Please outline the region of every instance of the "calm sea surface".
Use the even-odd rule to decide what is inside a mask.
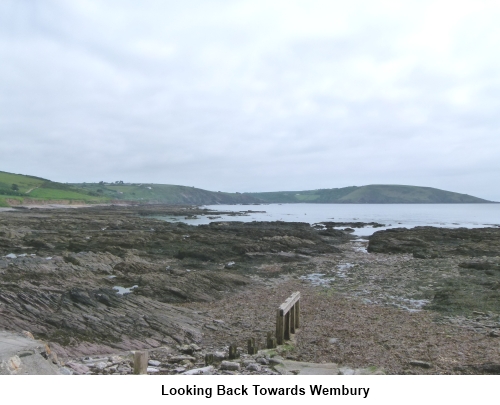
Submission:
[[[243,216],[220,215],[220,218],[211,219],[206,216],[200,216],[195,219],[187,219],[176,217],[162,217],[168,221],[180,221],[194,225],[206,224],[216,221],[277,221],[319,223],[323,221],[346,222],[376,222],[386,225],[381,228],[357,228],[354,234],[362,236],[371,235],[374,231],[398,227],[432,226],[453,228],[462,227],[473,228],[477,227],[500,226],[500,204],[270,204],[268,205],[220,205],[206,206],[204,207],[216,211],[231,211],[235,212],[248,211],[266,211],[249,213]],[[213,216],[218,214],[209,214]]]

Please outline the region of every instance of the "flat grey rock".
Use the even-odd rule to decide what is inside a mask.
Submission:
[[[41,355],[46,352],[46,346],[44,342],[39,341],[28,338],[20,334],[6,331],[0,331],[0,375],[22,374],[27,375],[56,375],[61,374],[58,366],[57,366]]]
[[[223,361],[221,364],[220,368],[223,370],[236,371],[240,370],[240,365],[239,363],[227,361]]]
[[[283,360],[283,362],[274,366],[276,371],[283,375],[377,375],[384,374],[383,369],[376,367],[353,369],[346,367],[340,367],[334,363],[312,363],[287,360]]]

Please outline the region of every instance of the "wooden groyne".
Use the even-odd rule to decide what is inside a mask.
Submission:
[[[276,321],[276,336],[277,344],[279,345],[283,344],[285,340],[290,340],[291,334],[295,333],[295,330],[300,327],[300,292],[295,292],[283,303],[279,307],[277,310]]]

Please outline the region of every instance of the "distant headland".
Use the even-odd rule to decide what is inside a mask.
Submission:
[[[494,202],[472,196],[428,187],[401,185],[372,185],[325,189],[298,191],[259,192],[249,193],[234,193],[205,190],[193,187],[165,184],[141,183],[126,183],[122,181],[91,183],[60,183],[38,177],[4,172],[0,171],[0,206],[32,205],[41,204],[94,204],[103,203],[184,204],[204,205],[227,204],[312,203],[357,204],[427,204],[490,203]]]

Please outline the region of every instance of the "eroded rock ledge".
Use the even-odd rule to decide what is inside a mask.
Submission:
[[[314,255],[339,251],[335,245],[349,239],[349,234],[336,230],[324,234],[305,223],[268,222],[262,223],[221,222],[200,226],[189,226],[182,223],[175,224],[151,218],[152,215],[194,215],[207,212],[194,207],[90,207],[82,209],[31,209],[2,212],[0,219],[0,328],[31,331],[36,337],[49,341],[61,356],[74,356],[199,342],[202,335],[203,313],[176,305],[188,302],[206,302],[216,300],[255,282],[253,275],[265,277],[276,275],[276,268],[270,272],[270,265],[278,263],[278,274],[289,265],[306,262]]]

